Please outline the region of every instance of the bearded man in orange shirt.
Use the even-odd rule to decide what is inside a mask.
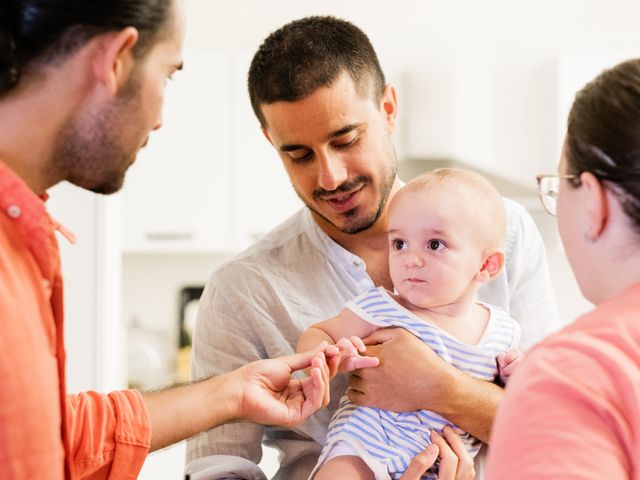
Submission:
[[[115,0],[108,2],[77,0],[2,0],[0,12],[0,332],[0,479],[136,478],[148,451],[158,449],[234,418],[270,424],[295,425],[326,403],[327,376],[324,355],[315,352],[253,363],[224,375],[181,387],[147,394],[128,389],[104,395],[91,392],[68,396],[65,390],[65,357],[63,341],[62,279],[55,230],[62,228],[47,215],[44,205],[47,189],[64,180],[94,192],[109,194],[121,188],[126,171],[152,130],[160,128],[165,81],[182,66],[181,52],[184,28],[182,5],[179,0]],[[311,375],[301,380],[291,380],[292,371],[310,367]]]

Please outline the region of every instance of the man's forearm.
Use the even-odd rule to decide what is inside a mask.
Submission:
[[[198,382],[157,391],[142,393],[150,416],[152,428],[152,435],[150,451],[160,449],[189,437],[197,433],[229,421],[237,417],[238,402],[234,396],[233,380],[231,375],[227,374]]]
[[[463,430],[468,432],[485,443],[489,442],[491,430],[498,407],[503,395],[503,389],[495,384],[475,378],[458,370],[450,384],[446,397],[442,399],[442,406],[437,412]]]

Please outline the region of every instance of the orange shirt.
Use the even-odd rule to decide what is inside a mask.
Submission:
[[[0,479],[80,479],[135,479],[144,461],[150,444],[151,432],[150,419],[140,392],[129,390],[104,395],[90,392],[67,396],[65,389],[65,355],[63,341],[63,292],[58,248],[54,233],[56,225],[45,211],[44,202],[7,166],[0,162]]]
[[[640,284],[628,289],[620,295],[603,303],[568,327],[550,337],[530,351],[507,385],[505,396],[499,408],[490,443],[486,478],[499,480],[558,479],[640,479]]]

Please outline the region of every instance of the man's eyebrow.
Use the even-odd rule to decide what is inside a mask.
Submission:
[[[362,125],[359,123],[348,125],[330,133],[327,137],[328,141],[329,140],[339,137],[348,133],[360,127]],[[285,144],[279,147],[280,152],[289,152],[304,149],[308,149],[308,147],[304,145],[298,144]]]
[[[280,146],[279,149],[282,152],[288,152],[309,148],[305,146],[297,144],[287,144]]]
[[[329,134],[328,139],[329,140],[339,137],[348,133],[360,127],[361,123],[357,123],[349,125],[348,125],[340,129]]]

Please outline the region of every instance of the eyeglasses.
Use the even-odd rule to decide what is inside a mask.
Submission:
[[[555,216],[557,211],[557,202],[560,180],[563,179],[572,179],[574,180],[578,178],[576,175],[567,175],[545,174],[543,175],[537,175],[536,177],[538,185],[540,199],[545,210],[551,215]]]

